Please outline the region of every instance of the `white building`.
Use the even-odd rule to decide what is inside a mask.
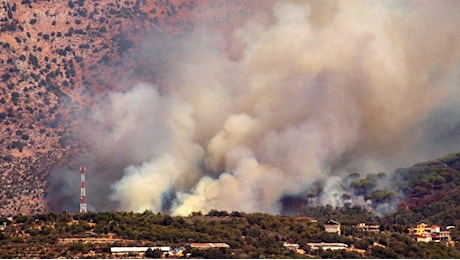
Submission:
[[[111,247],[110,249],[112,254],[117,255],[123,255],[136,254],[143,255],[149,248],[152,250],[160,250],[164,253],[167,253],[171,251],[171,247],[167,246],[163,246],[165,247]]]
[[[348,246],[347,244],[341,243],[326,243],[322,242],[320,243],[307,243],[311,250],[329,250],[327,249],[334,250],[345,250]]]
[[[369,225],[365,223],[360,223],[356,226],[360,231],[367,232],[379,232],[380,230],[380,225]]]
[[[300,248],[300,245],[295,243],[288,243],[284,242],[283,245],[283,247],[286,247],[287,249],[295,251]]]

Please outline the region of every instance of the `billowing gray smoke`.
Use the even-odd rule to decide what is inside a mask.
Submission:
[[[120,173],[113,173],[111,195],[100,195],[117,203],[120,210],[142,211],[146,209],[157,211],[168,210],[171,214],[186,215],[193,211],[207,211],[211,209],[279,213],[282,196],[299,194],[308,190],[318,181],[326,182],[322,203],[335,203],[328,195],[342,192],[335,176],[344,176],[355,171],[363,173],[391,170],[395,167],[445,154],[458,148],[454,146],[445,147],[437,145],[459,142],[460,91],[455,90],[459,81],[459,46],[460,2],[450,1],[403,1],[343,1],[337,2],[279,1],[252,16],[228,37],[202,32],[189,35],[183,42],[172,44],[171,53],[166,54],[168,74],[164,93],[159,93],[158,86],[141,82],[125,92],[110,93],[108,105],[96,108],[90,133],[98,154],[114,163],[122,160],[131,164]],[[87,193],[97,196],[95,190]]]

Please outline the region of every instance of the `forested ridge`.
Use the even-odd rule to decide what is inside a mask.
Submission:
[[[339,220],[345,216],[351,219],[356,216],[355,221],[344,222],[341,235],[326,233],[321,222],[316,223],[290,216],[275,216],[259,213],[248,214],[239,212],[212,211],[205,215],[198,212],[189,217],[173,217],[146,211],[142,213],[122,212],[89,213],[70,216],[64,212],[59,214],[54,213],[26,216],[18,215],[12,221],[1,219],[8,224],[0,234],[1,243],[0,258],[20,258],[39,257],[43,258],[72,257],[113,257],[110,253],[110,246],[162,246],[185,247],[190,257],[209,258],[300,258],[320,257],[325,258],[456,258],[460,257],[458,244],[449,247],[441,243],[418,243],[411,239],[407,233],[385,230],[379,233],[368,233],[360,231],[353,224],[363,220],[379,221],[359,208],[333,209],[320,207],[312,210],[320,214],[335,213]],[[364,249],[365,253],[347,250],[325,251],[310,250],[307,244],[312,242],[333,242],[344,243],[355,249]],[[230,245],[230,249],[213,249],[201,251],[188,248],[188,243],[223,242]],[[283,242],[298,243],[307,254],[299,254],[283,247]],[[63,242],[62,238],[85,238],[93,242]],[[103,243],[95,242],[94,238],[111,238]]]

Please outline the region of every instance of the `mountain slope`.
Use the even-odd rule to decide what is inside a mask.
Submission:
[[[453,153],[437,159],[417,164],[411,167],[397,170],[395,177],[398,181],[398,186],[403,191],[406,196],[403,202],[400,206],[397,212],[389,216],[389,222],[397,223],[406,225],[410,224],[414,225],[420,222],[433,223],[438,223],[444,225],[456,225],[460,224],[460,206],[458,202],[460,198],[460,153]]]
[[[53,170],[65,165],[76,169],[75,157],[83,153],[92,154],[82,133],[85,123],[74,118],[82,118],[86,108],[93,105],[94,98],[103,95],[104,91],[120,89],[119,81],[144,81],[161,83],[162,62],[137,55],[141,43],[147,35],[167,35],[174,37],[197,26],[204,27],[219,26],[223,28],[242,22],[236,14],[233,20],[222,21],[219,10],[231,10],[244,16],[255,3],[248,1],[201,1],[199,11],[194,0],[154,1],[53,1],[22,1],[1,1],[0,54],[0,132],[0,173],[0,214],[45,212],[49,210],[45,196],[49,176]]]

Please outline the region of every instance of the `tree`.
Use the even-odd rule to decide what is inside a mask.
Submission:
[[[164,226],[168,226],[171,225],[172,221],[172,217],[168,215],[165,215],[163,219],[160,223],[160,225]]]
[[[366,178],[364,179],[360,179],[359,181],[355,181],[351,183],[351,187],[354,188],[356,195],[365,195],[376,186],[376,182],[375,179],[370,178]]]
[[[155,249],[153,250],[149,247],[146,252],[145,255],[146,257],[151,258],[161,258],[163,254],[163,252],[159,249]]]
[[[40,68],[40,66],[38,62],[38,58],[34,55],[33,54],[29,54],[29,63],[36,67],[36,68]]]
[[[9,238],[8,235],[7,235],[2,232],[0,232],[0,240],[5,240]]]
[[[377,247],[373,247],[371,251],[371,256],[379,258],[390,258],[392,259],[397,258],[397,254],[392,250],[389,248],[383,248],[379,246],[375,246]]]

